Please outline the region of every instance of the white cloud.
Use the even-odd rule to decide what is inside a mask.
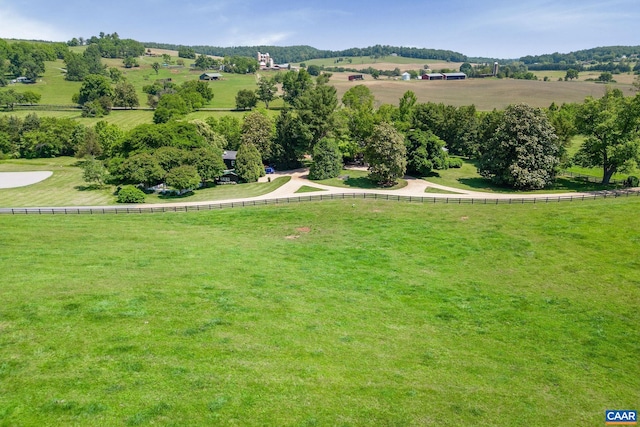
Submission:
[[[69,39],[69,35],[49,24],[33,19],[24,17],[17,12],[5,6],[0,6],[0,37],[5,38],[26,39],[52,41],[65,41]]]
[[[226,46],[247,46],[270,45],[277,45],[278,43],[288,39],[295,34],[291,32],[282,32],[268,33],[264,32],[256,33],[247,33],[243,30],[234,30],[230,31],[233,35],[225,39],[223,45]]]

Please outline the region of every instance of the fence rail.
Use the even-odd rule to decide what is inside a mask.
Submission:
[[[281,198],[240,201],[234,201],[221,203],[209,202],[211,203],[165,206],[151,206],[139,205],[88,207],[74,207],[0,208],[0,214],[19,215],[34,214],[38,215],[75,214],[132,214],[172,212],[184,212],[210,210],[270,205],[283,205],[297,203],[330,200],[353,199],[370,199],[429,204],[455,204],[488,205],[511,204],[532,204],[582,201],[611,198],[628,197],[640,197],[640,191],[622,190],[613,192],[603,192],[588,194],[556,196],[537,196],[517,198],[494,198],[432,197],[413,196],[373,193],[352,193],[312,195]]]

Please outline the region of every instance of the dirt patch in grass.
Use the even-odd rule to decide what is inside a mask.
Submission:
[[[311,231],[310,227],[298,227],[300,228],[296,228],[296,231],[303,233],[309,233]]]

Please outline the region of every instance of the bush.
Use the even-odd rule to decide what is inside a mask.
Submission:
[[[117,202],[120,203],[144,203],[145,199],[145,193],[141,190],[135,187],[131,186],[125,186],[119,190]]]
[[[463,160],[459,158],[448,158],[448,168],[461,168],[463,165]]]
[[[624,186],[628,188],[632,187],[636,187],[640,186],[640,180],[638,177],[634,176],[630,176],[623,182]]]

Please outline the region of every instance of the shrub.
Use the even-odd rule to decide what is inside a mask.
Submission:
[[[448,168],[461,168],[463,164],[463,160],[459,158],[448,158]]]
[[[139,189],[135,187],[131,186],[125,186],[119,190],[117,202],[120,203],[144,203],[145,199],[145,193]]]
[[[628,188],[632,187],[636,187],[640,186],[640,180],[638,177],[634,176],[630,176],[623,182],[624,186]]]

